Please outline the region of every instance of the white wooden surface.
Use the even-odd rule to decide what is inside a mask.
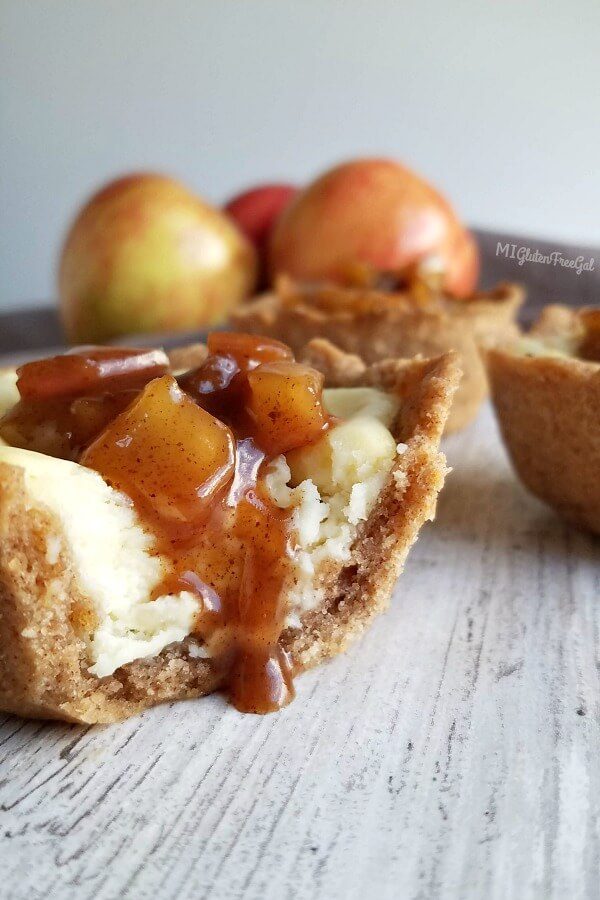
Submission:
[[[218,697],[156,710],[117,726],[87,729],[6,718],[0,730],[1,895],[12,898],[266,898],[411,898],[594,898],[600,896],[599,542],[564,525],[515,483],[487,409],[475,427],[447,441],[447,452],[455,469],[441,498],[437,522],[428,527],[413,550],[392,609],[350,653],[298,681],[298,701],[278,715],[262,718],[239,715]]]

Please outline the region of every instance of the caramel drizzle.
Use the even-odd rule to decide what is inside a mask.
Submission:
[[[169,560],[169,572],[154,589],[153,598],[191,590],[200,600],[201,604],[193,633],[204,641],[223,676],[225,688],[232,703],[242,712],[267,713],[286,705],[294,696],[291,661],[279,643],[285,620],[284,588],[291,574],[290,537],[290,512],[277,507],[269,497],[264,484],[265,455],[250,438],[236,442],[235,474],[231,483],[213,502],[199,534],[184,536],[148,520],[146,524],[157,537],[157,550]]]
[[[181,387],[196,404],[227,424],[234,434],[234,465],[231,479],[218,484],[208,498],[198,493],[198,514],[189,519],[161,515],[139,488],[139,472],[122,467],[110,449],[110,425],[128,413],[144,386],[167,370],[160,352],[86,348],[78,354],[30,364],[18,371],[22,401],[0,421],[0,433],[9,443],[63,458],[73,459],[98,470],[107,482],[131,498],[144,527],[155,537],[156,552],[166,561],[168,570],[152,597],[191,591],[199,598],[200,606],[193,633],[205,642],[232,702],[239,710],[263,713],[280,708],[294,697],[291,661],[279,643],[286,619],[285,588],[292,574],[291,513],[276,506],[266,490],[264,475],[269,461],[281,451],[267,452],[269,432],[253,432],[253,421],[243,404],[248,389],[247,374],[266,361],[285,366],[293,361],[291,350],[278,342],[250,336],[214,334],[215,349],[202,366],[178,379]],[[304,443],[312,441],[332,423],[322,409],[317,373],[304,369],[312,379],[308,391],[318,416]],[[177,495],[177,467],[171,466],[164,479]],[[134,460],[139,467],[152,466],[152,456]]]

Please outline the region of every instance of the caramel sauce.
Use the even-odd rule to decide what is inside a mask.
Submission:
[[[442,290],[443,280],[443,273],[436,270],[428,269],[421,259],[393,270],[380,270],[369,264],[357,260],[342,267],[338,274],[339,282],[346,287],[366,290],[370,290],[393,293],[406,292],[413,295],[417,300],[422,298],[425,293],[438,292]]]
[[[149,351],[81,350],[79,356],[59,357],[22,367],[19,374],[20,403],[0,421],[0,434],[11,443],[76,460],[100,473],[110,485],[124,492],[132,501],[143,524],[155,537],[155,549],[165,564],[164,576],[153,592],[153,598],[190,590],[200,603],[193,633],[206,644],[213,662],[221,671],[231,702],[240,710],[263,713],[283,707],[294,696],[291,663],[279,643],[287,612],[285,602],[286,586],[293,576],[291,556],[291,513],[276,506],[266,490],[264,478],[268,462],[279,454],[312,442],[331,424],[321,402],[322,375],[293,361],[291,350],[277,341],[245,335],[218,333],[209,337],[209,357],[196,369],[175,379]],[[54,443],[43,438],[50,431],[57,437]]]
[[[170,558],[174,563],[173,572],[155,590],[155,596],[171,591],[192,590],[203,599],[196,625],[196,633],[204,638],[212,655],[227,669],[227,691],[233,704],[241,711],[263,713],[275,710],[286,704],[294,696],[290,661],[278,643],[285,621],[284,588],[292,573],[288,545],[290,538],[290,513],[276,507],[266,493],[261,475],[265,457],[250,438],[237,443],[236,473],[228,489],[214,504],[201,534],[189,545],[170,546]]]

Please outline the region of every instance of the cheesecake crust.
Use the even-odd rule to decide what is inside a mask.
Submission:
[[[489,349],[485,353],[493,401],[502,436],[517,474],[527,489],[572,523],[600,535],[600,362],[552,352],[557,345],[576,346],[585,334],[578,311],[555,305],[547,308],[529,334],[549,348],[549,355],[525,355],[514,345]]]
[[[18,715],[91,724],[118,721],[161,702],[202,696],[218,689],[224,678],[216,661],[199,657],[188,640],[170,646],[154,658],[135,660],[101,680],[88,672],[82,630],[94,608],[81,590],[65,540],[58,554],[48,554],[49,539],[61,536],[61,525],[48,509],[32,507],[25,491],[23,469],[0,463],[0,709]],[[307,669],[344,650],[388,604],[393,584],[423,523],[434,516],[437,496],[447,471],[439,443],[460,374],[455,353],[428,360],[389,360],[370,367],[323,341],[313,341],[302,354],[339,385],[369,385],[396,393],[401,401],[400,412],[391,429],[395,439],[407,447],[398,457],[369,518],[359,526],[349,564],[323,574],[327,578],[325,600],[320,609],[303,615],[300,628],[288,629],[282,637],[283,646],[291,652],[295,673]],[[185,357],[181,352],[177,360],[185,366]]]
[[[522,287],[504,282],[491,291],[477,294],[468,299],[459,300],[435,291],[426,291],[423,296],[364,288],[342,288],[330,285],[305,287],[285,278],[280,280],[275,291],[236,308],[230,321],[237,330],[274,337],[291,346],[297,355],[312,338],[323,337],[348,353],[355,354],[369,364],[390,358],[409,358],[419,355],[430,358],[454,350],[459,353],[463,374],[446,426],[447,433],[463,428],[474,418],[488,392],[486,374],[478,350],[478,345],[508,340],[520,334],[515,319],[524,298]]]

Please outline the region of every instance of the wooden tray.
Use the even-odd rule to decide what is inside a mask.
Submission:
[[[394,606],[348,654],[297,680],[298,699],[280,714],[262,717],[240,715],[217,696],[153,710],[120,725],[87,729],[6,718],[0,728],[2,763],[2,822],[6,849],[2,878],[6,897],[113,898],[121,896],[185,900],[236,898],[315,900],[358,898],[563,898],[597,896],[600,829],[599,629],[600,625],[598,541],[569,528],[523,491],[512,475],[488,408],[471,429],[445,442],[454,469],[440,498],[437,521],[425,528],[398,583]]]

